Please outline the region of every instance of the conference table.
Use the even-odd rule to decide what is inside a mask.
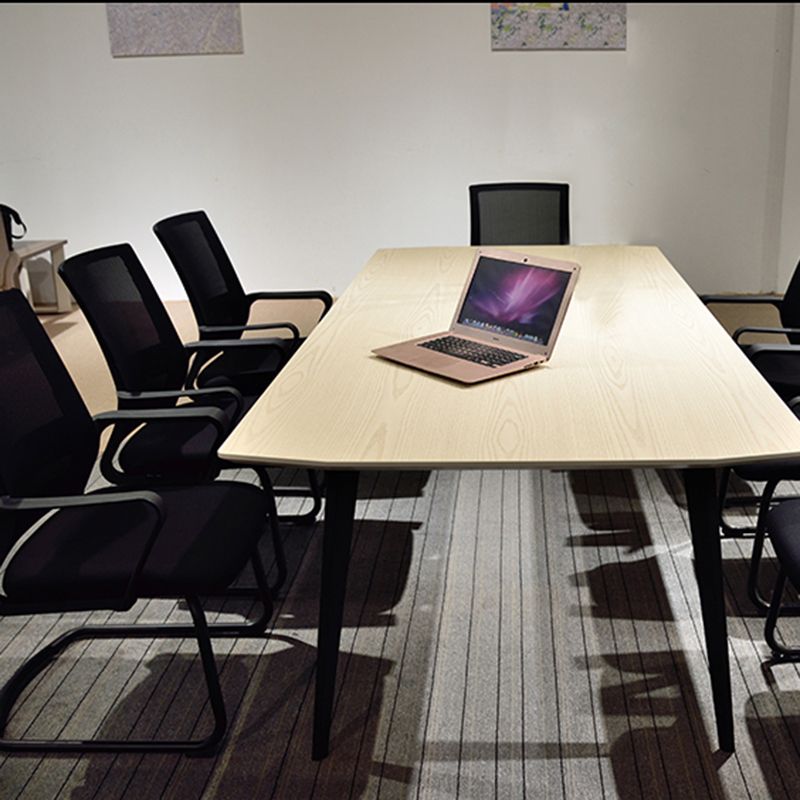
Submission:
[[[516,251],[578,262],[582,271],[551,360],[542,367],[468,387],[388,362],[370,354],[373,348],[448,328],[472,261],[473,246],[379,249],[224,443],[219,456],[234,462],[324,469],[326,497],[324,517],[312,758],[327,756],[358,475],[361,470],[674,468],[683,472],[719,748],[732,753],[735,746],[717,499],[717,469],[724,466],[800,455],[800,424],[657,247],[632,245],[510,247]]]

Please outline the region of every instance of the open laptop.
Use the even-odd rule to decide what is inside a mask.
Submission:
[[[463,383],[474,383],[528,369],[545,363],[552,354],[580,269],[576,263],[494,249],[479,247],[449,330],[374,349],[373,353],[383,358]]]

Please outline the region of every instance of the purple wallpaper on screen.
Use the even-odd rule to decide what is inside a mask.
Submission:
[[[570,273],[533,266],[526,266],[488,258],[482,258],[477,268],[458,321],[469,326],[514,336],[539,343],[546,343],[552,330],[561,300],[569,281]]]

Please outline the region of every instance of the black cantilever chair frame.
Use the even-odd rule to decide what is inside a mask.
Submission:
[[[526,245],[549,244],[561,245],[570,243],[570,224],[569,183],[511,182],[476,184],[469,186],[470,220],[470,242],[471,246],[492,245]]]
[[[98,455],[101,427],[112,423],[112,414],[93,420],[53,345],[23,295],[16,289],[0,294],[0,614],[11,615],[100,610],[125,611],[144,598],[181,598],[188,604],[192,624],[83,626],[69,631],[28,658],[0,690],[0,750],[59,752],[110,751],[213,753],[224,739],[227,720],[210,638],[265,634],[273,603],[256,547],[268,514],[265,494],[255,486],[229,481],[190,485],[118,490],[114,487],[87,492],[85,488]],[[214,720],[210,734],[193,739],[28,739],[9,736],[6,730],[13,707],[26,686],[73,641],[98,638],[196,638]],[[227,586],[247,563],[252,563],[264,611],[256,624],[208,624],[199,598]],[[122,412],[127,419],[137,412]]]

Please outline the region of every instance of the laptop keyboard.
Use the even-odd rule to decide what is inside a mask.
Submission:
[[[443,337],[418,343],[421,346],[448,355],[490,367],[502,366],[524,358],[525,354],[517,353],[449,335]]]

